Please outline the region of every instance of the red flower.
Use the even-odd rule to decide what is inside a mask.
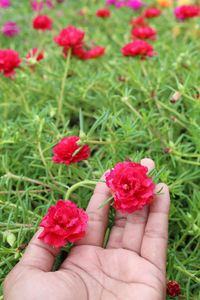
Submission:
[[[33,63],[32,65],[28,60],[32,59],[33,60],[36,62],[41,60],[44,59],[44,54],[43,56],[44,50],[44,49],[40,52],[38,54],[38,49],[36,48],[34,48],[30,51],[29,51],[28,55],[26,57],[27,61],[25,62],[28,63],[30,68],[34,68],[35,67]]]
[[[184,5],[182,6],[176,7],[174,11],[176,18],[181,19],[186,19],[196,17],[200,15],[200,11],[198,7],[191,5]]]
[[[90,150],[88,145],[84,145],[84,146],[77,145],[77,141],[81,140],[80,139],[80,138],[75,136],[71,136],[67,138],[63,138],[52,150],[55,155],[53,157],[53,163],[64,163],[67,165],[72,164],[74,163],[88,158],[90,153]],[[80,147],[81,149],[73,156],[74,152],[79,149]]]
[[[10,49],[6,49],[8,50],[0,50],[0,72],[3,71],[3,75],[7,77],[12,77],[14,76],[16,72],[13,70],[18,67],[19,67],[20,63],[21,63],[22,59],[20,59],[18,53]]]
[[[121,51],[124,56],[132,56],[143,55],[150,56],[150,57],[157,54],[156,52],[153,52],[153,47],[145,41],[141,40],[136,40],[134,41],[129,43],[122,48]]]
[[[179,296],[181,288],[179,284],[175,281],[168,281],[167,286],[167,291],[170,296],[174,297]]]
[[[82,46],[83,46],[84,42],[83,42],[78,45],[74,46],[72,49],[72,55],[77,57],[82,60],[86,60],[96,58],[104,54],[106,49],[100,46],[95,47],[90,50],[86,51]],[[70,48],[64,48],[63,51],[63,55],[66,57],[68,53],[69,49]]]
[[[60,46],[67,48],[75,46],[81,43],[82,39],[83,39],[85,34],[84,32],[80,30],[75,28],[76,27],[69,26],[69,27],[62,29],[58,36],[55,36],[54,39],[55,43],[59,45]]]
[[[150,18],[156,17],[161,15],[161,11],[157,8],[154,7],[150,8],[146,9],[146,10],[143,15],[145,16],[143,17]]]
[[[52,30],[52,22],[51,18],[46,15],[40,15],[36,17],[35,17],[32,22],[33,28],[39,30]]]
[[[105,8],[97,10],[96,15],[98,17],[107,18],[105,17],[110,17],[111,14],[109,10],[110,9]]]
[[[88,55],[89,59],[97,58],[98,57],[104,54],[105,52],[105,48],[104,48],[100,46],[97,46],[88,51]]]
[[[119,210],[123,213],[131,213],[137,210],[141,210],[144,205],[150,204],[154,196],[153,190],[155,189],[155,185],[152,181],[152,178],[148,178],[147,174],[148,168],[141,165],[141,164],[130,162],[126,162],[120,163],[122,162],[117,163],[111,171],[106,174],[106,184],[111,190],[114,196],[114,205],[115,209]]]
[[[134,37],[141,39],[151,39],[151,40],[156,38],[156,31],[150,27],[136,27],[138,28],[133,28],[131,33],[133,36]]]
[[[143,27],[147,26],[147,24],[143,16],[141,16],[137,18],[131,20],[130,23],[133,27],[138,27],[136,26]]]
[[[88,217],[84,210],[79,208],[72,202],[68,200],[64,202],[61,198],[55,205],[50,207],[47,214],[43,217],[42,222],[38,225],[44,228],[43,232],[39,235],[39,239],[44,241],[44,242],[56,247],[60,247],[66,245],[68,241],[74,243],[82,239],[85,235],[85,229],[87,225]]]

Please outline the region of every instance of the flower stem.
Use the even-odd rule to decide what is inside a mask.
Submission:
[[[65,67],[64,75],[63,76],[62,80],[60,96],[58,102],[58,110],[56,122],[56,126],[58,127],[60,120],[61,113],[63,104],[63,100],[65,85],[65,83],[67,76],[69,68],[69,65],[71,57],[71,49],[69,49],[66,62]]]
[[[196,276],[190,272],[184,269],[179,266],[174,266],[175,269],[185,274],[191,278],[198,283],[200,283],[200,279]]]
[[[96,185],[98,183],[95,181],[85,180],[80,182],[79,182],[71,186],[68,190],[65,196],[65,200],[68,200],[70,196],[70,194],[80,186],[82,186],[88,184]]]

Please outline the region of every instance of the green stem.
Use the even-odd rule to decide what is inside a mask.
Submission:
[[[175,269],[187,275],[192,278],[192,279],[198,283],[200,283],[200,279],[193,274],[188,271],[184,269],[179,266],[174,266]]]
[[[98,183],[95,181],[85,180],[80,182],[79,182],[71,186],[68,190],[65,196],[65,200],[68,200],[69,198],[71,193],[79,187],[84,185],[89,184],[95,185]]]
[[[200,166],[200,162],[192,161],[187,160],[179,158],[180,157],[176,157],[177,160],[182,162],[185,163],[189,164],[196,165]]]
[[[172,148],[172,153],[174,153],[176,155],[183,157],[189,157],[200,158],[200,154],[197,154],[193,153],[195,154],[182,153],[177,151],[173,149]]]
[[[56,121],[56,125],[58,128],[59,123],[62,110],[63,102],[63,98],[64,94],[65,84],[69,68],[69,65],[71,57],[71,49],[69,49],[67,56],[67,58],[65,68],[64,74],[62,80],[60,96],[58,102],[58,112]]]

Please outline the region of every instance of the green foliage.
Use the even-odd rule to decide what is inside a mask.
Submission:
[[[168,279],[178,281],[181,286],[181,293],[184,299],[197,299],[199,287],[200,195],[199,185],[200,177],[200,102],[195,95],[200,92],[199,39],[196,34],[199,29],[197,18],[184,23],[177,23],[174,17],[172,8],[165,9],[161,17],[149,21],[150,26],[157,30],[157,40],[152,43],[158,55],[144,61],[130,57],[123,57],[120,50],[130,39],[130,29],[129,20],[140,13],[127,9],[119,9],[111,8],[112,17],[105,20],[95,17],[96,9],[102,7],[104,2],[91,0],[77,1],[69,0],[57,5],[57,9],[45,11],[54,21],[54,30],[40,34],[32,29],[30,20],[33,16],[28,1],[13,1],[12,7],[4,11],[1,17],[2,24],[10,19],[23,29],[19,35],[11,39],[1,35],[1,48],[10,48],[18,52],[24,58],[32,47],[45,48],[45,59],[38,63],[35,73],[23,62],[13,81],[0,75],[0,189],[0,282],[1,286],[6,275],[19,260],[23,252],[20,246],[29,241],[49,207],[59,199],[64,198],[69,187],[81,181],[98,180],[104,172],[118,162],[128,159],[139,162],[144,157],[152,158],[155,162],[159,180],[169,185],[171,194],[171,208],[169,226],[169,240],[167,274]],[[94,60],[81,61],[73,57],[70,64],[64,88],[62,113],[57,127],[56,122],[62,80],[66,62],[61,54],[62,50],[53,42],[53,38],[63,28],[70,25],[76,26],[86,32],[85,40],[94,40],[96,44],[106,47],[106,55]],[[91,149],[91,156],[88,160],[67,166],[52,163],[52,148],[61,138],[80,134],[82,142],[87,142]],[[71,199],[82,208],[86,208],[94,186],[86,183],[71,192]],[[176,91],[181,92],[181,98],[174,104],[169,101]],[[80,17],[77,11],[87,5],[87,15]],[[180,34],[175,37],[173,28],[180,28]],[[63,17],[57,17],[58,9],[63,9]],[[111,227],[114,214],[111,210],[109,221]],[[119,76],[125,77],[125,81],[120,81]]]

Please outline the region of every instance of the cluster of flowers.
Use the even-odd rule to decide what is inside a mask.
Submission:
[[[70,48],[72,55],[82,60],[86,60],[96,58],[104,54],[106,49],[100,46],[94,47],[89,50],[85,50],[84,47],[85,42],[83,40],[85,33],[77,28],[69,26],[69,27],[62,29],[58,36],[55,36],[54,39],[55,43],[62,47],[63,47],[63,55],[66,57]],[[19,54],[15,51],[11,49],[3,50],[0,49],[0,72],[3,71],[3,75],[9,77],[14,78],[15,73],[15,69],[19,67],[22,60],[19,58]],[[52,21],[47,15],[41,15],[34,18],[33,23],[33,28],[40,30],[52,30]],[[43,59],[44,57],[44,49],[38,53],[38,48],[33,48],[26,57],[26,63],[28,63],[30,68],[35,69],[35,63]]]
[[[85,33],[82,31],[74,27],[70,26],[69,27],[62,29],[58,36],[55,36],[54,39],[55,43],[62,47],[63,47],[63,54],[66,58],[70,49],[73,56],[75,56],[80,59],[82,60],[86,60],[96,58],[104,54],[106,49],[100,46],[94,47],[93,48],[89,50],[85,50],[84,47],[85,42],[83,40]]]
[[[35,11],[40,12],[46,4],[46,6],[51,9],[52,9],[56,8],[55,7],[53,3],[53,0],[47,0],[43,1],[31,0],[30,3],[33,11]],[[61,3],[65,1],[66,0],[55,0],[56,2]]]
[[[150,7],[145,10],[141,16],[130,21],[130,23],[133,27],[131,33],[134,40],[134,41],[131,42],[125,45],[121,50],[122,54],[125,56],[135,56],[140,55],[141,59],[145,59],[144,56],[148,56],[150,57],[157,54],[153,49],[152,45],[146,42],[145,39],[149,39],[154,40],[156,39],[156,30],[155,30],[148,26],[146,19],[153,18],[160,16],[161,15],[161,11],[157,8],[153,7]]]
[[[106,3],[106,5],[115,5],[115,7],[120,8],[120,7],[124,7],[125,6],[133,9],[136,10],[141,9],[139,8],[143,5],[141,1],[139,0],[128,0],[124,1],[118,0],[107,0]]]
[[[147,175],[148,169],[140,164],[126,161],[125,162],[116,164],[112,170],[106,173],[106,183],[114,197],[114,206],[116,210],[119,210],[123,213],[131,213],[137,210],[141,210],[143,206],[149,204],[154,197],[154,192],[155,185]],[[64,246],[67,242],[76,242],[85,236],[85,228],[87,224],[88,217],[83,209],[79,209],[74,203],[68,200],[64,201],[60,199],[55,205],[49,208],[48,213],[43,219],[40,226],[45,228],[38,238],[45,242],[57,247]],[[52,150],[54,154],[52,158],[54,163],[63,163],[67,165],[75,163],[88,158],[90,154],[90,149],[88,145],[79,145],[80,138],[75,136],[71,136],[62,139]]]
[[[181,5],[183,6],[179,6],[175,8],[174,13],[177,19],[179,19],[183,20],[196,17],[200,16],[200,9],[197,7],[193,5]]]
[[[0,49],[0,73],[3,72],[3,74],[5,77],[9,77],[14,80],[14,76],[16,73],[15,69],[19,67],[22,61],[22,60],[17,52],[11,49],[6,49],[4,50]],[[35,69],[35,65],[37,61],[39,61],[44,58],[44,50],[43,50],[40,52],[39,53],[37,48],[32,48],[26,57],[26,61],[25,61],[29,66],[31,69]]]

